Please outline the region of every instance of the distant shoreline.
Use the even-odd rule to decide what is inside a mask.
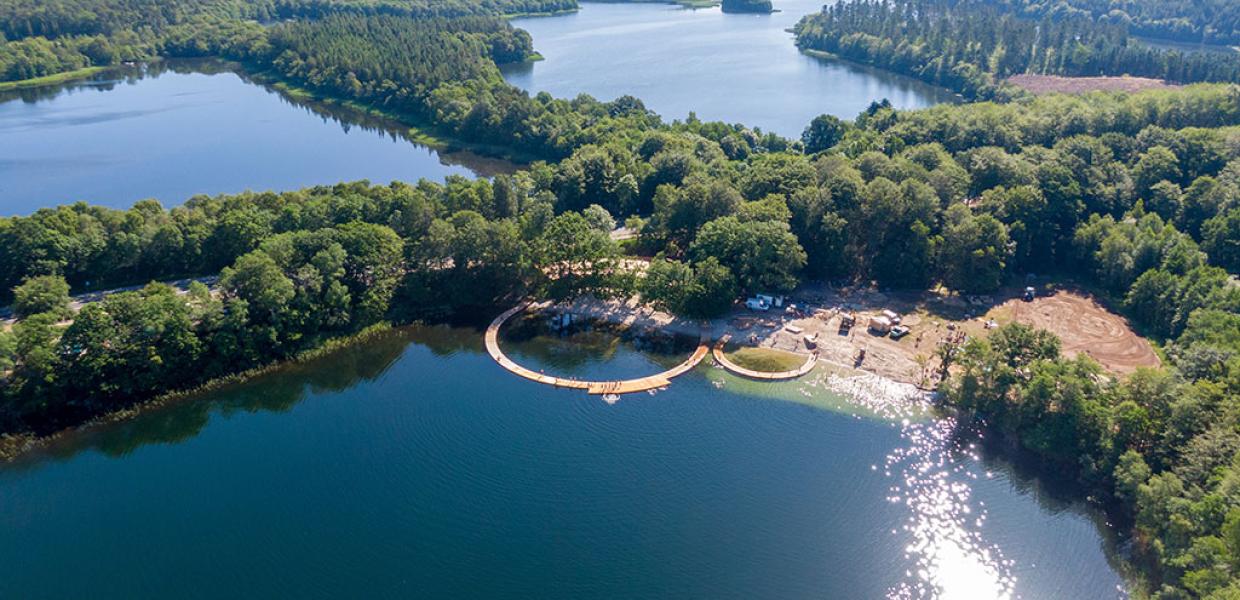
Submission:
[[[110,67],[92,66],[45,76],[15,81],[0,82],[0,92],[61,84],[76,80],[87,78],[106,70]]]

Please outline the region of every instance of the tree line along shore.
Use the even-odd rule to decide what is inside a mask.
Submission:
[[[85,37],[126,40],[134,21],[160,56],[198,55],[231,58],[303,90],[377,107],[409,122],[430,123],[447,137],[513,149],[540,159],[514,175],[375,186],[362,181],[289,192],[196,197],[170,210],[146,200],[123,212],[81,203],[0,220],[0,287],[19,318],[0,333],[0,424],[5,432],[51,432],[160,394],[277,361],[379,323],[450,318],[490,311],[524,295],[552,299],[632,296],[688,318],[720,315],[745,293],[790,291],[806,281],[837,280],[914,290],[940,286],[961,294],[987,293],[1026,273],[1061,273],[1086,281],[1158,344],[1167,365],[1115,379],[1086,356],[1065,357],[1055,336],[1016,324],[967,343],[953,359],[957,372],[942,385],[943,400],[1067,474],[1111,508],[1130,540],[1143,591],[1164,598],[1240,594],[1240,470],[1240,292],[1233,275],[1240,270],[1240,88],[1233,84],[1200,84],[1128,94],[1045,95],[901,112],[880,101],[850,121],[820,116],[795,141],[736,124],[663,120],[637,100],[530,96],[504,83],[495,65],[529,57],[532,40],[497,16],[551,5],[462,4],[461,14],[420,14],[407,2],[276,2],[270,14],[234,13],[231,2],[160,3],[183,11],[132,15],[108,3],[84,1],[96,18],[15,17],[23,2],[4,5],[5,53],[62,42],[85,54]],[[65,300],[72,291],[219,273],[215,291],[198,284],[183,295],[160,283],[113,295],[70,315]],[[626,253],[652,258],[642,277],[623,265]],[[619,220],[638,236],[618,243],[608,235]]]

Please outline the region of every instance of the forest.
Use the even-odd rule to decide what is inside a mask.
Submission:
[[[721,3],[721,10],[726,13],[768,13],[772,12],[773,8],[770,0],[723,0]]]
[[[1037,19],[1048,17],[1057,20],[1087,18],[1124,26],[1137,35],[1183,42],[1228,45],[1240,44],[1240,4],[1227,0],[1130,0],[1120,3],[1104,0],[993,0],[997,4],[1008,7],[1026,16]]]
[[[1144,45],[1132,38],[1126,25],[1085,18],[1029,20],[980,0],[914,0],[906,2],[865,0],[834,4],[803,18],[795,28],[798,46],[804,50],[819,51],[912,76],[959,92],[970,98],[1000,98],[1014,92],[1003,87],[1003,79],[1020,73],[1071,76],[1140,76],[1182,83],[1201,82],[1232,82],[1240,80],[1240,53],[1222,54],[1173,52]]]
[[[1240,320],[1240,86],[1212,83],[1134,94],[1049,95],[901,112],[879,101],[851,121],[820,115],[793,141],[746,127],[694,119],[666,123],[635,98],[533,97],[502,82],[495,64],[528,58],[532,40],[492,14],[530,3],[499,5],[446,18],[410,18],[420,5],[394,2],[319,2],[318,19],[256,24],[310,3],[272,4],[265,14],[228,12],[262,5],[188,1],[125,13],[139,4],[8,2],[4,51],[55,57],[61,68],[78,68],[93,39],[119,56],[219,56],[303,89],[376,107],[420,127],[544,159],[513,175],[375,186],[362,181],[288,192],[195,197],[171,210],[146,200],[125,211],[78,203],[0,220],[0,303],[11,303],[18,322],[0,335],[0,431],[46,433],[157,395],[283,359],[377,324],[460,318],[483,313],[517,296],[632,295],[688,317],[719,316],[744,292],[791,290],[804,280],[830,280],[918,290],[941,286],[963,294],[988,293],[1033,270],[1084,280],[1162,346],[1169,367],[1114,381],[1087,358],[1065,359],[1050,335],[1012,325],[950,357],[961,370],[943,389],[944,405],[985,421],[990,429],[1075,479],[1128,525],[1147,593],[1158,598],[1235,597],[1240,589]],[[1086,27],[1047,19],[1036,61],[1003,50],[1029,42],[1027,22],[991,12],[961,17],[943,3],[927,2],[925,14],[902,25],[889,5],[855,4],[811,17],[798,28],[798,39],[830,39],[834,27],[889,41],[881,56],[909,56],[987,97],[1000,76],[1030,69],[1110,69],[1141,57],[1124,50],[1121,25]],[[219,279],[181,291],[157,282],[72,311],[69,293],[211,274]],[[1234,67],[1227,60],[1202,66],[1181,57],[1176,69],[1202,79]],[[654,257],[643,277],[624,266],[625,253]],[[618,221],[640,232],[622,247],[607,235]],[[1079,37],[1081,63],[1063,58],[1064,44]],[[1170,53],[1150,64],[1170,70]]]
[[[220,55],[226,41],[235,46],[244,38],[263,37],[260,24],[292,19],[314,19],[337,15],[383,15],[430,20],[472,16],[492,16],[551,13],[577,9],[576,0],[462,0],[429,2],[422,0],[174,0],[0,0],[0,82],[27,79],[93,66],[110,66],[129,61],[149,60],[160,57]]]
[[[537,163],[511,176],[375,186],[362,182],[288,192],[193,198],[169,211],[147,200],[124,212],[80,204],[0,220],[0,279],[20,319],[12,331],[0,334],[4,430],[48,431],[153,395],[276,360],[380,322],[450,319],[483,312],[523,293],[555,298],[641,294],[650,302],[689,316],[717,316],[743,292],[791,289],[805,279],[875,282],[883,287],[920,289],[940,284],[963,293],[985,293],[1030,270],[1058,272],[1088,281],[1165,346],[1170,367],[1111,382],[1087,359],[1063,360],[1047,335],[1013,328],[969,345],[955,360],[963,372],[945,387],[944,402],[986,421],[1135,520],[1133,541],[1151,590],[1169,598],[1235,591],[1237,500],[1232,482],[1240,445],[1237,376],[1240,370],[1240,289],[1233,282],[1240,265],[1240,90],[1225,85],[1196,85],[1183,90],[1038,98],[901,112],[877,102],[852,122],[820,116],[796,142],[761,135],[743,127],[695,121],[616,129],[557,163]],[[219,273],[213,294],[200,283],[181,294],[160,283],[111,296],[67,320],[69,291]],[[618,219],[641,232],[633,247],[623,248],[607,235]],[[624,252],[656,255],[643,278],[623,267]],[[632,109],[632,99],[598,104],[603,115]]]

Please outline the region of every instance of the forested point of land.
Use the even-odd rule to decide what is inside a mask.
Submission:
[[[1130,76],[1149,77],[1179,83],[1240,81],[1240,53],[1222,54],[1183,52],[1153,48],[1132,38],[1126,25],[1089,18],[1024,18],[984,0],[863,0],[833,4],[802,19],[795,28],[797,44],[803,49],[820,51],[912,76],[959,92],[972,99],[1002,98],[1013,93],[1001,83],[1007,77],[1020,74],[1076,76]]]
[[[377,10],[327,10],[320,18],[263,25],[214,12],[253,4],[161,3],[184,11],[143,15],[142,36],[159,56],[218,56],[237,60],[292,85],[382,109],[461,138],[512,148],[548,159],[511,176],[372,186],[363,182],[286,192],[196,197],[170,210],[146,200],[123,212],[80,203],[0,220],[0,286],[19,318],[11,330],[0,331],[0,430],[48,432],[165,392],[276,361],[371,325],[475,313],[524,294],[553,298],[642,294],[647,301],[688,317],[718,316],[743,292],[791,290],[804,279],[834,279],[916,290],[941,285],[961,293],[987,293],[1032,270],[1081,277],[1162,345],[1169,366],[1115,381],[1088,358],[1062,359],[1053,336],[1013,325],[950,356],[961,371],[943,387],[943,400],[1081,483],[1091,496],[1110,506],[1129,535],[1144,591],[1159,598],[1234,597],[1240,589],[1240,285],[1240,86],[1211,83],[1131,94],[1052,95],[903,112],[878,101],[852,121],[820,115],[796,141],[735,125],[696,120],[666,123],[631,96],[608,101],[531,96],[504,83],[495,63],[524,59],[532,49],[529,36],[492,15],[419,18]],[[198,284],[181,296],[162,283],[115,295],[73,313],[67,294],[80,290],[219,273],[214,291]],[[11,40],[5,46],[94,38],[111,43],[137,29],[115,25],[135,16],[96,19],[111,26]],[[630,250],[655,256],[643,279],[626,269],[609,233],[618,220],[641,233]],[[942,27],[981,48],[994,38],[944,23]],[[73,8],[78,4],[19,3],[12,6]],[[340,2],[317,6],[372,7],[385,4]]]

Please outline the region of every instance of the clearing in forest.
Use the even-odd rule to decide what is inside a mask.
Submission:
[[[1131,373],[1140,367],[1158,367],[1160,360],[1149,342],[1135,333],[1125,318],[1108,310],[1090,297],[1067,291],[1059,291],[1053,295],[1037,297],[1031,303],[1018,299],[1010,300],[996,309],[1008,311],[1012,320],[1050,331],[1061,339],[1063,354],[1071,356],[1084,352],[1110,371],[1123,374]]]
[[[1115,77],[1069,77],[1045,75],[1022,74],[1010,77],[1006,81],[1035,94],[1061,93],[1076,94],[1097,91],[1110,91],[1135,92],[1147,89],[1162,89],[1179,87],[1158,79],[1125,76]]]

